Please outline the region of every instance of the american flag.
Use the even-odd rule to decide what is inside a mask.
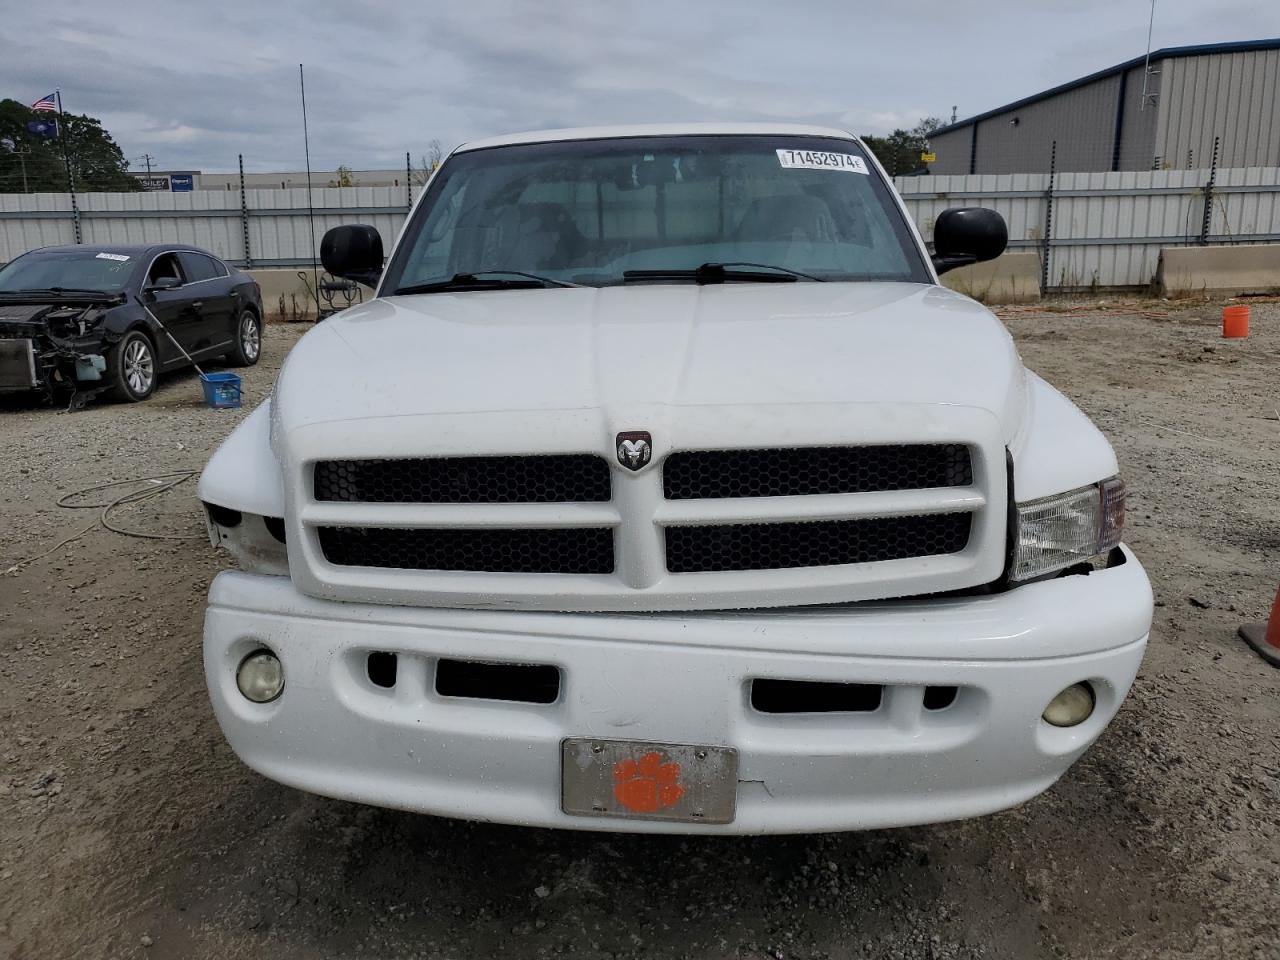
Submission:
[[[31,109],[35,111],[52,112],[57,112],[56,94],[49,94],[32,104]]]

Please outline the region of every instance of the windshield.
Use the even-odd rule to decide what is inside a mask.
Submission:
[[[688,273],[706,264],[766,266],[796,272],[798,279],[930,281],[923,259],[888,186],[853,140],[816,137],[736,135],[626,138],[513,145],[456,154],[445,163],[419,206],[388,270],[383,292],[445,282],[455,277],[517,271],[557,282],[600,286],[642,279],[646,282],[689,282]],[[628,271],[662,271],[663,277],[626,275]]]
[[[102,252],[88,247],[82,250],[32,252],[19,257],[0,269],[0,293],[29,290],[42,290],[54,287],[117,293],[124,288],[136,264],[134,257],[122,254]]]

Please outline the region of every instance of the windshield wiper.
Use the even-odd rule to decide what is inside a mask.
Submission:
[[[97,289],[55,286],[46,288],[25,288],[13,290],[0,290],[0,296],[16,296],[33,295],[46,296],[51,295],[90,296],[108,299],[120,296],[119,292],[113,293]]]
[[[473,272],[458,273],[446,280],[402,286],[396,289],[393,295],[400,295],[472,290],[528,289],[552,287],[578,287],[582,285],[513,270],[486,270]]]
[[[735,281],[752,282],[794,282],[799,279],[824,282],[821,278],[782,266],[745,262],[706,262],[694,269],[680,269],[676,268],[660,269],[626,270],[623,274],[624,282],[671,279],[690,279],[701,284]]]

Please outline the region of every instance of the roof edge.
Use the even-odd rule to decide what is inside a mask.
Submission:
[[[1090,84],[1127,71],[1142,65],[1148,59],[1145,54],[1129,60],[970,117],[939,128],[930,136],[936,136],[966,128],[982,121]],[[1227,42],[1168,47],[1150,52],[1150,61],[1177,59],[1186,57],[1280,49],[1280,37],[1256,40]]]
[[[639,124],[551,129],[515,133],[474,140],[460,145],[455,152],[467,152],[499,146],[580,140],[609,139],[629,137],[720,135],[748,135],[813,136],[857,140],[850,132],[830,127],[791,123],[755,122],[686,122],[682,123]]]

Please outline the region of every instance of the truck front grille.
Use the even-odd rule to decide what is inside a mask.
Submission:
[[[673,573],[783,569],[885,561],[932,556],[959,552],[967,546],[972,516],[966,512],[934,515],[821,521],[673,527],[666,529],[667,569]]]
[[[749,498],[854,493],[965,486],[972,483],[972,465],[968,447],[962,444],[918,444],[902,445],[823,447],[675,452],[667,458],[662,472],[665,499]]]
[[[336,565],[431,571],[465,571],[495,573],[608,574],[614,570],[613,531],[608,528],[528,529],[405,529],[329,526],[318,528],[319,544],[327,561]]]
[[[292,571],[302,590],[327,598],[449,607],[597,611],[714,610],[849,602],[937,593],[990,583],[999,577],[1006,551],[1006,452],[994,418],[980,411],[931,408],[876,417],[856,443],[840,446],[821,436],[813,446],[784,445],[792,435],[766,418],[749,445],[714,450],[690,441],[684,449],[664,450],[657,430],[652,463],[635,472],[614,461],[610,447],[592,454],[586,427],[566,428],[562,450],[589,452],[497,455],[491,447],[465,456],[376,457],[355,457],[343,449],[370,451],[367,437],[329,438],[319,457],[302,456],[288,523]],[[694,410],[700,428],[689,436],[715,437],[719,418]],[[808,424],[797,432],[809,438],[819,433]],[[884,436],[896,424],[902,434]]]
[[[607,464],[600,456],[585,454],[527,456],[491,456],[407,459],[326,460],[315,463],[314,496],[320,502],[384,503],[536,503],[604,502],[610,500],[610,472]]]

